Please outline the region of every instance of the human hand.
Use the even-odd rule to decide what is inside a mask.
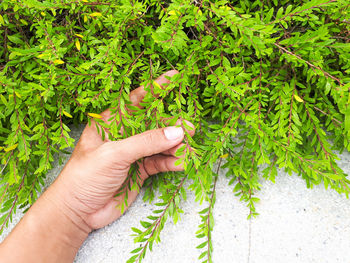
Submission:
[[[114,197],[127,178],[131,164],[144,157],[143,161],[138,163],[139,167],[139,186],[149,176],[160,172],[179,171],[183,169],[182,165],[175,166],[175,161],[179,158],[174,155],[184,137],[184,130],[180,127],[168,127],[149,131],[118,141],[103,140],[97,131],[93,120],[92,126],[87,125],[69,161],[58,178],[52,186],[57,200],[53,200],[73,211],[73,215],[82,218],[90,230],[100,228],[112,222],[121,216],[121,210],[116,207],[123,201],[125,194]],[[146,92],[142,86],[131,92],[130,97],[133,106],[139,106]],[[165,85],[170,82],[165,76],[171,77],[179,72],[173,70],[165,73],[155,81],[160,85]],[[138,194],[138,190],[128,191],[128,205],[133,202]],[[105,123],[110,117],[111,111],[107,110],[101,114]],[[193,137],[194,130],[187,132]]]
[[[124,195],[114,197],[128,176],[130,165],[140,159],[145,158],[139,163],[139,186],[150,175],[162,172],[183,170],[182,165],[175,166],[174,162],[179,158],[174,156],[177,149],[182,146],[182,142],[185,133],[181,127],[168,127],[149,131],[118,141],[102,140],[93,122],[91,126],[86,127],[70,159],[56,180],[32,206],[9,236],[0,245],[0,262],[72,262],[79,248],[91,231],[104,226],[116,220],[122,214],[116,206],[124,200]],[[147,92],[141,87],[131,92],[130,99],[134,106],[138,106]],[[169,83],[165,76],[171,77],[178,71],[169,71],[155,81],[160,85]],[[134,201],[138,193],[136,190],[128,192],[128,205]],[[110,110],[101,113],[105,122],[110,118]],[[194,130],[187,132],[193,137]]]

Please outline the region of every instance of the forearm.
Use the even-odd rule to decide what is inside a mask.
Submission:
[[[37,201],[29,210],[20,222],[0,246],[0,261],[5,263],[8,262],[73,262],[76,254],[79,248],[86,238],[90,230],[82,220],[76,216],[60,202],[59,197],[55,190],[55,185],[52,185]]]

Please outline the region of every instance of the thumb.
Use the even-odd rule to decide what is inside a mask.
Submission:
[[[145,157],[160,153],[169,149],[179,144],[183,140],[184,136],[184,130],[180,127],[171,126],[169,127],[152,130],[130,137],[120,141],[112,142],[115,154],[116,154],[122,158],[130,164],[143,157]]]

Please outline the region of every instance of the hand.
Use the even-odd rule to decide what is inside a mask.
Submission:
[[[118,141],[102,140],[93,124],[85,128],[71,158],[57,179],[34,204],[25,215],[20,222],[0,246],[0,262],[72,262],[79,248],[86,238],[91,230],[102,227],[114,221],[121,215],[120,210],[116,206],[123,200],[124,196],[114,197],[127,178],[131,164],[143,158],[143,161],[138,163],[139,167],[139,186],[149,175],[167,171],[178,171],[183,169],[182,165],[177,166],[173,163],[178,159],[174,155],[184,137],[184,130],[180,127],[168,127],[149,131]],[[142,86],[130,93],[130,99],[133,105],[138,107],[146,92]],[[155,81],[160,85],[166,84],[170,81],[164,76],[172,77],[178,71],[169,71]],[[128,194],[128,205],[134,201],[139,192],[131,190]],[[108,110],[102,113],[104,121],[108,120],[111,112]],[[187,131],[192,137],[194,130]]]
[[[139,185],[142,185],[145,179],[149,176],[160,172],[175,171],[179,171],[183,169],[182,165],[175,166],[175,162],[178,158],[174,156],[175,152],[179,148],[184,137],[184,130],[180,127],[168,127],[161,129],[151,130],[120,141],[116,141],[102,140],[96,129],[94,121],[92,121],[92,125],[85,128],[71,158],[53,186],[56,190],[59,198],[67,208],[72,211],[85,222],[90,229],[95,229],[100,228],[112,222],[121,216],[121,209],[116,207],[123,202],[125,194],[114,197],[128,176],[128,172],[131,164],[144,157],[143,162],[138,162],[139,168]],[[131,92],[130,97],[133,106],[139,106],[146,92],[142,86]],[[179,72],[174,70],[166,72],[155,81],[160,85],[165,85],[170,82],[165,76],[171,77]],[[128,191],[128,204],[131,204],[136,198],[138,191]],[[101,114],[105,123],[110,117],[110,111],[108,110]],[[193,136],[194,131],[187,131]]]

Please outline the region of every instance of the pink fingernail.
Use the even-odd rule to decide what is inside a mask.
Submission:
[[[165,137],[169,140],[176,140],[183,137],[184,133],[183,129],[180,127],[170,126],[172,127],[167,127],[164,129],[164,133]]]

